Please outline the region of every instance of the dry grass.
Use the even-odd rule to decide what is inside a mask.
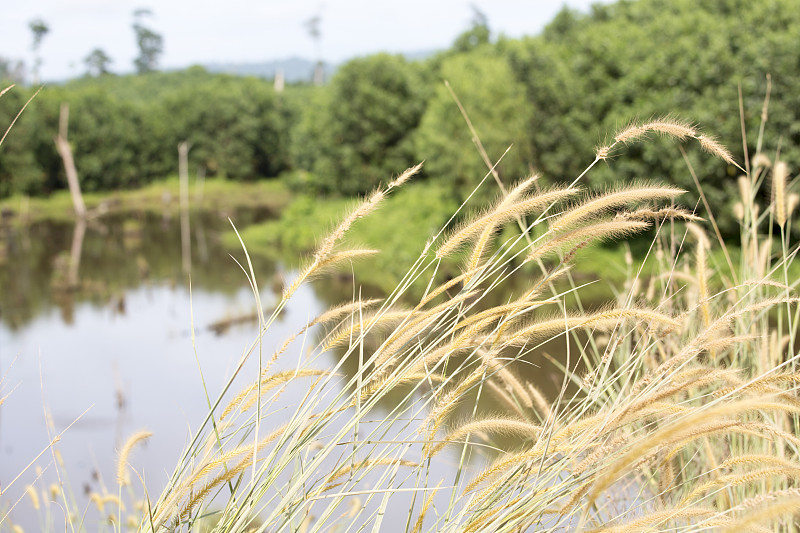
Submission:
[[[487,210],[451,229],[445,228],[427,245],[394,292],[381,301],[353,299],[313,319],[267,359],[262,354],[262,337],[300,286],[331,264],[364,255],[367,251],[337,249],[352,222],[374,211],[384,197],[419,170],[417,165],[365,199],[325,239],[270,316],[262,317],[259,333],[187,447],[162,493],[141,507],[141,531],[192,530],[212,518],[214,531],[349,531],[372,530],[466,532],[700,530],[795,530],[800,468],[797,331],[798,300],[787,270],[797,248],[790,241],[791,211],[780,165],[760,165],[741,181],[742,260],[734,273],[713,262],[713,244],[697,216],[670,204],[682,192],[669,186],[639,184],[580,199],[577,185],[531,193],[536,177],[521,181]],[[621,238],[648,231],[661,272],[644,281],[632,267],[628,289],[614,305],[591,310],[565,304],[581,298],[570,276],[569,265],[579,259],[576,250],[593,240]],[[724,147],[692,126],[670,119],[660,119],[623,129],[610,146],[598,149],[593,165],[616,149],[654,133],[698,141],[705,150],[738,167]],[[564,343],[567,351],[560,390],[550,397],[522,377],[516,367],[545,343]],[[774,170],[773,187],[785,207],[756,208],[765,173]],[[300,340],[308,348],[288,372],[270,372],[271,365]],[[232,390],[233,380],[249,358],[258,358],[259,371],[241,391]],[[463,249],[462,276],[439,280],[439,265]],[[286,386],[305,391],[301,401],[282,410],[271,409]],[[498,304],[488,297],[518,277],[526,282]],[[119,485],[129,487],[127,459],[136,434],[120,454]],[[489,415],[480,405],[485,395],[499,398],[507,410]],[[494,242],[500,228],[513,220],[522,230],[503,242]],[[405,523],[387,523],[386,512],[410,504]],[[333,369],[315,371],[330,349],[338,353]],[[437,460],[455,464],[446,478],[435,476]],[[423,296],[409,303],[410,287],[424,286]],[[98,495],[97,502],[122,508],[122,501]],[[774,211],[781,233],[774,235],[767,216]],[[249,275],[257,299],[255,276],[250,266]]]
[[[395,491],[409,491],[412,500],[405,531],[508,531],[582,529],[605,531],[732,528],[739,524],[763,528],[793,520],[794,482],[800,476],[796,356],[794,352],[797,315],[794,281],[780,278],[792,257],[786,235],[777,238],[755,213],[761,176],[740,179],[745,255],[737,272],[725,274],[711,260],[713,246],[696,215],[671,205],[652,206],[653,199],[671,203],[682,191],[667,186],[639,184],[576,200],[580,190],[575,186],[531,193],[536,177],[520,182],[488,209],[439,234],[384,302],[354,300],[332,312],[306,364],[336,346],[342,360],[357,357],[358,369],[342,374],[339,366],[322,376],[266,447],[251,431],[265,414],[242,408],[212,412],[154,507],[154,519],[142,522],[143,529],[190,528],[206,509],[217,505],[217,531],[240,531],[255,512],[266,529],[347,530],[377,526]],[[593,240],[621,238],[649,230],[663,270],[647,283],[632,281],[617,305],[591,311],[567,308],[554,280],[567,277],[577,249]],[[576,337],[584,339],[565,366],[564,386],[556,397],[548,397],[516,372],[513,365],[544,343]],[[640,140],[650,132],[697,140],[707,151],[731,163],[730,153],[712,138],[681,122],[665,119],[631,126],[616,136],[614,146]],[[221,465],[224,458],[243,458],[206,485],[198,485],[199,444],[215,439],[212,421],[228,418],[234,427],[205,465]],[[321,246],[299,281],[315,276],[328,258],[337,258],[336,245],[353,218],[369,212],[390,190],[384,189],[367,198]],[[268,375],[237,394],[229,405],[241,405],[246,397],[267,407],[274,397]],[[504,302],[489,305],[487,297],[513,276],[527,277],[530,285]],[[436,282],[439,262],[464,249],[463,275]],[[457,465],[453,479],[432,479],[430,465],[449,456],[456,452]],[[507,242],[493,243],[500,227],[523,220],[523,233]],[[506,412],[480,415],[479,398],[488,394],[498,398]],[[345,524],[337,521],[347,497],[364,498]],[[400,304],[411,285],[426,284],[423,297],[409,306]],[[377,414],[379,403],[397,391],[404,397],[385,413]],[[764,241],[782,239],[781,253],[764,253]],[[569,371],[578,358],[586,369],[583,378]],[[462,423],[452,424],[455,412],[472,412]],[[762,339],[774,338],[764,355]],[[595,336],[607,335],[602,349]]]

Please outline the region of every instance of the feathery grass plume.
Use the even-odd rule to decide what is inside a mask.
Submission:
[[[744,500],[736,506],[730,509],[730,511],[737,511],[755,508],[765,503],[787,497],[800,497],[800,488],[788,488],[790,489],[775,490],[749,498]]]
[[[636,202],[649,201],[656,199],[672,199],[686,192],[685,190],[670,186],[662,186],[645,183],[634,183],[633,185],[610,191],[588,199],[573,207],[567,209],[565,213],[552,220],[550,226],[553,231],[558,232],[574,226],[580,223],[606,213],[617,207],[628,205]]]
[[[736,533],[744,530],[751,529],[757,524],[763,523],[781,517],[790,517],[796,515],[800,506],[800,496],[792,495],[777,502],[773,502],[769,505],[745,514],[733,520],[727,524],[725,528],[720,530],[721,533]]]
[[[278,386],[298,378],[313,376],[324,376],[332,374],[327,371],[311,369],[300,369],[296,370],[283,371],[269,376],[262,377],[260,383],[260,391],[261,395]],[[220,416],[219,420],[223,421],[235,408],[240,407],[241,413],[249,410],[257,399],[255,396],[248,397],[259,389],[259,383],[253,383],[238,393],[227,405]],[[249,401],[244,402],[245,398]]]
[[[379,365],[389,359],[414,338],[429,329],[444,316],[453,312],[458,312],[461,304],[475,297],[481,291],[466,291],[430,309],[423,311],[413,311],[409,314],[409,318],[398,326],[390,334],[378,351],[375,364]]]
[[[410,167],[403,172],[396,178],[390,182],[387,186],[387,191],[388,191],[394,188],[402,186],[404,184],[420,171],[423,166],[424,162],[420,162],[412,167]]]
[[[718,514],[718,511],[712,508],[691,507],[687,508],[669,509],[653,512],[639,518],[623,524],[605,526],[601,528],[589,530],[592,533],[627,533],[637,531],[650,531],[663,530],[654,526],[662,526],[671,521],[712,517]]]
[[[111,494],[104,494],[100,496],[100,501],[103,506],[108,503],[113,504],[117,507],[124,512],[125,510],[125,506],[123,502],[118,495]]]
[[[419,467],[419,463],[411,461],[391,458],[383,458],[379,459],[367,459],[354,463],[348,465],[339,469],[330,476],[326,478],[327,484],[319,490],[318,494],[324,493],[340,485],[333,482],[357,470],[362,470],[371,468],[377,466],[396,466]]]
[[[495,393],[500,401],[506,405],[511,411],[513,411],[522,418],[525,418],[526,414],[523,410],[518,402],[514,400],[504,387],[501,387],[494,379],[488,379],[485,383],[488,389]]]
[[[95,492],[91,492],[89,500],[97,506],[98,513],[102,515],[105,511],[104,503],[102,497],[99,493]]]
[[[527,382],[526,387],[538,410],[542,419],[550,418],[551,414],[552,414],[551,405],[541,391],[532,382]]]
[[[479,349],[478,351],[492,375],[496,376],[502,380],[513,394],[517,401],[522,401],[527,408],[533,408],[533,400],[528,391],[511,371],[505,365],[498,361],[496,352],[488,352]]]
[[[453,326],[452,333],[471,326],[476,323],[481,323],[486,322],[488,318],[490,322],[504,318],[508,321],[512,319],[517,319],[523,315],[531,312],[545,305],[558,303],[558,301],[553,299],[549,300],[526,300],[523,298],[529,295],[522,295],[524,297],[509,304],[495,306],[470,316],[460,321]]]
[[[790,471],[800,471],[800,463],[778,457],[773,455],[759,454],[746,454],[728,458],[718,466],[722,469],[743,465],[756,465],[758,466],[767,465],[785,468]]]
[[[796,193],[792,193],[787,196],[786,205],[786,214],[787,218],[791,218],[794,212],[800,204],[800,194]]]
[[[750,429],[758,433],[761,437],[770,439],[773,436],[783,440],[789,443],[796,448],[800,449],[800,437],[778,428],[772,425],[758,422],[748,422],[743,424],[743,427]]]
[[[139,443],[144,441],[153,435],[150,431],[142,430],[131,435],[120,450],[117,465],[117,480],[120,486],[126,486],[130,484],[130,478],[127,467],[128,467],[128,458],[134,446]]]
[[[304,281],[314,274],[323,262],[330,264],[329,257],[335,246],[344,236],[355,221],[366,216],[376,209],[390,190],[403,184],[421,169],[421,163],[404,171],[384,189],[379,189],[375,191],[367,198],[358,204],[326,238],[320,244],[313,256],[312,262],[305,268],[301,272],[292,284],[284,290],[283,299],[288,299]]]
[[[667,208],[655,209],[644,208],[631,212],[624,212],[617,215],[621,218],[632,220],[654,220],[658,221],[665,220],[679,220],[695,222],[703,221],[704,219],[682,208]]]
[[[506,454],[496,460],[475,477],[462,491],[462,495],[472,492],[480,485],[490,479],[494,478],[504,472],[508,472],[512,475],[517,472],[528,469],[535,463],[540,462],[543,456],[551,456],[556,457],[560,454],[580,453],[584,448],[579,445],[561,445],[554,443],[547,447],[540,439],[531,449]]]
[[[743,221],[745,216],[744,205],[740,202],[736,202],[733,207],[733,209],[734,217],[739,221]]]
[[[448,444],[452,443],[456,443],[471,433],[480,432],[495,433],[507,436],[515,436],[526,437],[536,439],[541,435],[543,428],[539,425],[533,424],[524,420],[507,417],[496,416],[464,423],[446,435],[439,443],[432,447],[428,455],[430,457],[434,456]]]
[[[503,221],[499,219],[488,222],[478,238],[466,266],[466,270],[469,272],[477,269],[497,228]],[[505,195],[491,211],[501,213],[517,203],[520,196],[528,189],[529,189],[539,177],[535,175],[518,184],[509,191]],[[517,215],[513,218],[518,218],[522,215]]]
[[[740,197],[742,202],[745,207],[750,208],[752,203],[752,182],[749,176],[745,175],[740,175],[737,179],[737,183]]]
[[[438,249],[436,253],[437,258],[442,258],[455,252],[465,243],[478,238],[484,231],[488,227],[496,228],[502,224],[515,218],[549,206],[579,192],[579,188],[571,187],[572,188],[555,189],[524,197],[518,201],[506,206],[502,201],[493,209],[467,222],[453,232]]]
[[[556,236],[542,244],[531,249],[524,261],[528,262],[538,260],[551,253],[557,252],[568,246],[578,243],[581,247],[592,241],[601,241],[626,237],[645,230],[652,226],[649,222],[634,220],[605,220],[607,221],[594,222],[590,224]]]
[[[772,166],[772,162],[770,158],[765,154],[763,152],[759,152],[753,157],[752,164],[754,171],[758,170],[760,168],[769,168]]]
[[[800,465],[796,465],[792,468],[784,466],[768,468],[743,473],[722,475],[715,479],[710,480],[692,489],[682,500],[681,504],[686,505],[691,501],[715,487],[731,487],[761,481],[767,478],[779,477],[796,479],[800,478]]]
[[[680,374],[672,377],[670,385],[652,391],[642,397],[633,399],[628,405],[620,409],[619,413],[609,421],[609,427],[614,427],[626,421],[630,415],[651,405],[691,389],[697,389],[718,381],[729,382],[732,376],[739,371],[735,369],[724,370],[701,367],[696,369],[689,369],[694,374],[682,379]]]
[[[595,482],[590,494],[590,503],[596,501],[597,497],[625,471],[652,453],[684,439],[703,436],[707,431],[704,425],[733,416],[740,416],[746,413],[761,410],[793,410],[790,406],[776,402],[767,401],[762,398],[733,401],[716,405],[700,410],[678,419],[650,433],[633,445],[602,472]]]
[[[576,465],[572,469],[572,475],[579,478],[585,471],[594,466],[602,459],[608,456],[630,440],[631,436],[627,434],[622,434],[611,439],[608,443],[601,446],[597,446],[595,450],[588,454]]]
[[[367,309],[381,302],[383,299],[376,299],[358,300],[351,302],[338,305],[330,308],[310,322],[306,329],[318,324],[324,324],[352,314],[353,313]]]
[[[621,143],[628,144],[639,140],[651,132],[673,137],[679,140],[683,140],[688,137],[697,137],[697,130],[688,124],[680,122],[669,117],[662,117],[643,124],[631,123],[624,129],[615,136],[615,143]]]
[[[188,518],[191,513],[208,495],[215,488],[234,479],[253,463],[254,455],[254,445],[245,445],[223,454],[219,457],[197,468],[168,499],[152,519],[153,530],[158,530],[168,517],[167,515],[173,507],[177,506],[181,499],[188,494],[190,498],[176,515],[183,519]],[[231,468],[226,468],[210,481],[195,492],[195,485],[217,468],[241,455],[245,456]],[[281,435],[289,424],[284,424],[263,439],[255,446],[256,452],[261,450]]]
[[[691,222],[687,227],[697,240],[696,255],[696,274],[698,282],[699,298],[703,321],[704,326],[708,327],[711,322],[711,315],[709,303],[707,257],[707,250],[711,247],[708,238],[700,226]]]
[[[477,342],[484,342],[478,340],[478,335],[486,328],[495,322],[495,317],[487,317],[464,330],[455,338],[425,353],[404,371],[413,372],[428,371],[437,366],[440,362],[461,351],[466,350],[473,350]]]
[[[30,498],[31,504],[35,510],[40,510],[40,500],[36,488],[32,485],[28,484],[25,489],[25,494]]]
[[[218,468],[236,458],[248,453],[252,454],[254,447],[252,444],[246,444],[223,453],[215,458],[198,466],[188,478],[188,486],[193,485],[203,478],[210,474]],[[261,440],[255,448],[260,451],[284,432],[289,424],[284,424],[272,432],[266,437]]]
[[[701,135],[695,137],[699,142],[703,150],[721,159],[730,164],[738,167],[732,155],[727,148],[717,141],[713,136]]]
[[[325,269],[333,267],[345,262],[377,254],[380,251],[372,249],[353,249],[349,250],[343,250],[332,253],[319,261],[315,274],[322,274]]]
[[[287,338],[283,343],[280,348],[276,350],[262,372],[262,378],[267,375],[270,370],[272,365],[288,348],[298,337],[304,334],[314,326],[336,320],[344,316],[369,308],[383,300],[379,299],[369,299],[367,300],[358,300],[332,307],[312,320],[297,332]]]
[[[412,315],[413,311],[409,310],[390,310],[385,312],[365,313],[362,319],[355,321],[351,324],[346,323],[328,335],[322,347],[322,351],[327,351],[340,345],[344,342],[357,337],[376,328],[385,328],[390,327],[395,323],[401,323]]]
[[[785,225],[787,216],[786,201],[786,189],[788,176],[789,172],[787,163],[781,160],[776,162],[772,172],[772,200],[775,211],[775,218],[778,224],[782,229]]]
[[[461,272],[463,273],[450,279],[440,285],[423,297],[415,307],[414,310],[417,311],[439,296],[463,281],[470,277],[474,273],[468,272]]]
[[[435,496],[439,490],[441,486],[442,482],[440,481],[434,489],[430,493],[424,502],[419,515],[416,521],[412,530],[412,533],[421,533],[424,520],[428,510],[433,502]]]
[[[413,373],[405,373],[393,379],[390,375],[376,377],[365,387],[360,391],[360,397],[361,403],[367,399],[390,383],[392,387],[396,387],[408,384],[431,383],[435,382],[439,383],[443,381],[444,377],[436,373],[418,372]],[[356,405],[356,399],[352,400],[351,407]]]
[[[628,308],[630,309],[611,309],[590,314],[555,317],[550,319],[537,321],[508,332],[503,341],[508,345],[515,345],[558,335],[576,328],[587,327],[603,330],[611,330],[619,326],[624,319],[631,319],[647,321],[654,329],[669,330],[678,328],[682,325],[678,319],[651,309]]]
[[[424,432],[427,426],[429,429],[428,434],[432,437],[437,433],[440,426],[449,412],[453,410],[465,392],[482,379],[486,371],[485,365],[479,365],[466,377],[444,394],[440,398],[433,406],[430,410],[428,415],[420,426],[419,433]]]

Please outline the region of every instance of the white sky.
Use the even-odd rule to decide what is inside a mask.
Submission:
[[[349,58],[381,51],[406,52],[446,48],[470,24],[473,4],[486,14],[492,32],[513,37],[538,33],[565,4],[585,12],[594,0],[404,0],[195,0],[190,2],[171,0],[0,0],[0,57],[23,60],[29,65],[33,64],[32,38],[28,23],[39,16],[51,27],[41,44],[41,79],[47,81],[83,74],[86,70],[83,60],[94,48],[101,47],[113,60],[111,70],[119,73],[133,71],[132,62],[137,52],[131,24],[133,10],[143,7],[151,9],[154,15],[145,22],[164,37],[164,52],[160,59],[160,68],[177,68],[209,62],[255,62],[299,56],[314,59],[314,44],[303,23],[317,13],[321,16],[321,51],[325,62],[336,63]]]

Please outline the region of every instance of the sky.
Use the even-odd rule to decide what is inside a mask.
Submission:
[[[0,0],[0,57],[33,63],[32,38],[29,22],[40,17],[51,28],[39,47],[42,60],[40,76],[43,81],[55,81],[86,73],[84,59],[94,48],[101,48],[113,59],[110,71],[120,73],[131,72],[137,51],[132,27],[134,9],[147,8],[153,12],[145,23],[164,38],[164,50],[159,62],[160,68],[170,69],[215,62],[247,63],[289,58],[295,56],[315,59],[315,45],[303,23],[316,15],[320,17],[320,51],[324,62],[334,64],[355,57],[384,51],[394,53],[424,51],[447,48],[459,34],[468,28],[473,15],[473,5],[486,15],[493,34],[514,37],[538,34],[564,4],[585,12],[595,0],[473,0],[242,0],[196,0],[192,2],[177,0],[52,0]]]

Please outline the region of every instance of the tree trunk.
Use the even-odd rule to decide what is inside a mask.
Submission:
[[[83,201],[71,148],[67,139],[68,129],[69,103],[63,102],[60,109],[59,128],[58,134],[54,140],[57,150],[63,161],[66,175],[76,215],[79,218],[85,218],[86,214],[86,209]]]
[[[188,170],[188,154],[191,144],[185,141],[178,144],[179,164],[180,199],[181,221],[182,264],[184,273],[188,275],[191,271],[191,241],[189,213]]]

